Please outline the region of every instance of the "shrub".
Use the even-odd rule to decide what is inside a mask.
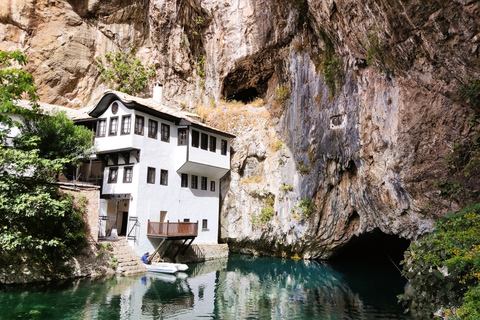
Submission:
[[[114,86],[114,89],[125,93],[134,95],[144,90],[148,82],[148,79],[152,78],[155,74],[154,66],[145,67],[139,59],[135,58],[136,52],[131,44],[130,49],[130,53],[126,54],[121,52],[115,51],[105,54],[105,63],[101,57],[97,57],[97,66],[99,70],[101,79],[106,82]]]
[[[282,104],[286,102],[290,97],[290,88],[287,86],[283,85],[278,88],[275,89],[275,101],[280,104]]]
[[[436,225],[434,231],[421,239],[412,243],[409,249],[405,254],[403,273],[409,280],[411,290],[399,297],[400,301],[408,305],[409,309],[413,314],[422,318],[431,317],[435,311],[442,308],[445,314],[463,319],[477,319],[480,314],[480,295],[479,291],[480,271],[480,202],[455,213],[451,213],[442,218]]]
[[[458,93],[461,99],[462,99],[470,105],[475,108],[476,112],[480,112],[480,78],[478,79],[472,79],[468,81],[460,87]]]
[[[260,214],[258,215],[254,215],[251,217],[251,221],[253,225],[261,225],[265,224],[271,220],[273,218],[274,214],[274,207],[273,209],[274,203],[274,196],[270,195],[269,194],[266,198],[266,206],[262,209]]]
[[[315,203],[311,201],[307,198],[303,198],[292,210],[292,213],[296,216],[300,217],[302,219],[308,218],[315,214],[317,210],[317,207]]]

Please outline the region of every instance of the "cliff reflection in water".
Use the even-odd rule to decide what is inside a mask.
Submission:
[[[389,266],[376,266],[348,264],[338,264],[333,267],[313,261],[305,261],[283,260],[268,258],[257,258],[241,256],[235,256],[230,259],[226,270],[219,273],[219,287],[217,291],[217,308],[219,318],[224,319],[247,318],[270,319],[410,319],[403,312],[403,308],[396,303],[396,295],[402,293],[405,282],[400,278],[398,271]]]
[[[23,316],[33,319],[189,319],[208,317],[218,319],[408,319],[396,302],[396,295],[402,292],[403,284],[398,272],[391,268],[353,265],[348,264],[329,266],[315,262],[286,260],[233,255],[227,260],[218,260],[192,265],[186,274],[176,276],[156,274],[132,277],[118,277],[107,279],[83,280],[57,286],[49,285],[8,288],[0,293],[0,319],[11,319]]]

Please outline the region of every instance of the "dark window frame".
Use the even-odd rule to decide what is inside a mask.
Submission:
[[[131,115],[124,115],[122,116],[121,129],[121,135],[129,135],[131,132]],[[126,121],[127,119],[128,121],[128,122]],[[127,124],[129,125],[126,125]]]
[[[192,144],[191,142],[192,147],[199,148],[200,142],[200,132],[196,130],[192,130]]]
[[[188,129],[186,128],[178,128],[178,133],[177,131],[178,136],[177,138],[179,147],[181,145],[187,145],[188,143]]]
[[[107,182],[112,184],[117,183],[118,179],[118,167],[109,167],[109,171],[108,178]],[[112,173],[114,172],[115,174]]]
[[[133,177],[133,166],[125,166],[124,168],[123,179],[123,183],[132,183]],[[127,174],[127,172],[130,172],[130,174]]]
[[[158,133],[158,121],[150,119],[148,119],[148,137],[150,138],[157,139]]]
[[[208,227],[208,219],[202,219],[202,230],[209,230]]]
[[[107,119],[98,119],[97,126],[96,138],[97,137],[104,137],[106,136],[107,128]],[[102,125],[103,123],[103,127]]]
[[[148,167],[147,170],[147,183],[150,184],[155,184],[156,168],[150,167]]]
[[[198,189],[198,176],[194,175],[191,175],[191,189]]]
[[[215,190],[215,181],[212,180],[210,184],[210,191],[214,192]]]
[[[166,142],[170,142],[170,125],[163,123],[161,123],[161,141]]]
[[[208,134],[202,132],[201,134],[200,143],[200,148],[204,150],[208,150]]]
[[[145,120],[145,116],[135,115],[135,122],[134,129],[134,133],[138,135],[144,135]]]
[[[208,181],[207,177],[202,176],[201,179],[201,190],[207,190]]]
[[[168,170],[161,169],[160,174],[160,185],[168,186]]]
[[[227,155],[227,152],[228,144],[227,140],[222,139],[221,142],[221,155]]]
[[[108,135],[111,136],[116,136],[118,132],[118,117],[111,117],[110,120],[109,127],[109,131]],[[115,128],[113,128],[112,123],[113,125],[113,120],[116,120]],[[113,129],[115,130],[112,130]]]
[[[186,188],[188,188],[188,174],[182,173],[181,176],[181,187]]]
[[[216,151],[216,140],[217,140],[215,136],[210,136],[209,139],[209,149],[210,151],[215,153]]]

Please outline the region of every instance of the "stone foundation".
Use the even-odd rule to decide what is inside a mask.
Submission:
[[[180,252],[175,260],[180,263],[185,263],[200,262],[224,258],[228,258],[229,253],[228,244],[192,244],[188,249],[183,256]],[[172,249],[176,251],[178,246],[174,245]]]

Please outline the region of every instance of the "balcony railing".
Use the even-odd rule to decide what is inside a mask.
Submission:
[[[171,221],[163,222],[152,222],[148,219],[147,236],[154,237],[196,237],[198,234],[198,221],[194,223],[188,222],[169,222]]]

